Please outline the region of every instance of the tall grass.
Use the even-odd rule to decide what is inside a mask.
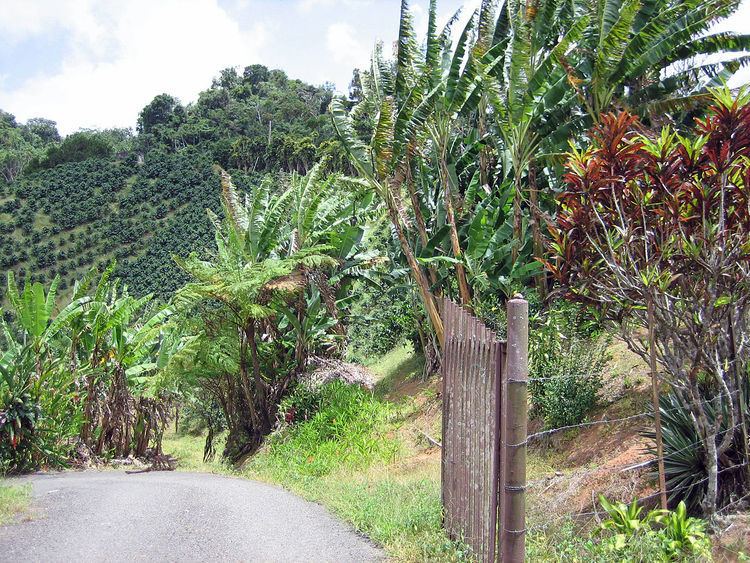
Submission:
[[[261,473],[276,480],[285,481],[308,477],[319,477],[327,475],[336,468],[363,469],[377,462],[385,462],[394,459],[399,449],[399,443],[388,436],[389,423],[395,419],[397,412],[391,404],[380,401],[366,390],[339,382],[332,382],[320,388],[319,410],[308,420],[271,435],[263,452],[252,458],[247,467],[249,471]],[[309,401],[309,391],[305,391],[305,400]]]

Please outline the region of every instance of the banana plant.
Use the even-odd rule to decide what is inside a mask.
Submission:
[[[464,63],[469,30],[451,65],[449,59],[447,76],[443,77],[443,57],[450,52],[448,45],[453,17],[441,34],[437,33],[435,0],[430,3],[427,44],[423,55],[418,48],[408,1],[402,0],[396,61],[390,66],[384,63],[379,48],[375,51],[368,79],[365,99],[349,114],[343,101],[334,101],[332,108],[334,127],[363,183],[384,203],[402,252],[420,293],[423,305],[439,342],[443,342],[443,326],[429,280],[417,258],[409,233],[415,227],[424,247],[429,239],[427,223],[422,214],[422,204],[412,179],[413,162],[421,157],[429,133],[427,128],[443,92],[449,87],[450,94],[443,98],[443,107],[455,112],[472,97],[477,85],[471,70],[460,76],[460,67]],[[363,112],[376,110],[371,137],[366,145],[357,135],[354,120]],[[468,301],[470,294],[462,266],[459,260],[457,274],[463,298]],[[404,189],[411,204],[411,217],[405,201]],[[433,286],[436,281],[434,269],[429,274]],[[460,244],[453,247],[456,254],[461,255]],[[455,217],[451,212],[452,223],[455,228]]]
[[[237,354],[239,394],[229,397],[233,410],[245,414],[237,426],[231,426],[227,454],[234,458],[255,450],[272,427],[276,405],[304,364],[304,358],[296,357],[296,366],[287,364],[287,351],[276,318],[280,308],[297,298],[307,287],[303,272],[334,266],[337,262],[327,254],[331,247],[320,244],[308,244],[295,250],[290,241],[293,237],[287,219],[294,197],[294,190],[290,188],[279,194],[273,193],[270,185],[259,185],[243,204],[228,174],[222,172],[222,196],[226,219],[221,221],[211,213],[216,229],[216,251],[205,259],[194,253],[186,259],[175,257],[175,262],[193,279],[174,295],[175,308],[185,315],[197,311],[203,314],[207,325],[220,324],[231,327],[236,339],[233,349]],[[307,232],[308,223],[301,218],[297,225]]]
[[[15,317],[22,332],[23,343],[29,343],[34,352],[36,376],[41,377],[44,363],[46,359],[54,338],[70,319],[81,312],[81,308],[86,299],[75,299],[55,315],[56,296],[60,280],[59,276],[55,277],[50,286],[49,290],[45,292],[44,286],[38,282],[32,283],[25,281],[23,292],[19,292],[13,272],[9,270],[7,274],[7,294]]]
[[[455,261],[455,267],[460,296],[464,305],[469,306],[471,302],[471,291],[467,280],[461,243],[458,232],[458,221],[456,215],[458,188],[455,180],[456,174],[450,170],[450,146],[457,136],[455,130],[458,116],[471,114],[481,109],[482,89],[494,68],[502,59],[502,44],[495,45],[482,54],[480,60],[474,55],[480,51],[472,48],[472,39],[480,12],[475,11],[469,19],[454,47],[446,40],[441,41],[443,45],[442,61],[438,69],[439,80],[431,92],[432,111],[427,124],[438,168],[446,221],[450,236],[450,244]],[[434,28],[430,26],[427,39],[428,45],[439,42],[439,38],[433,36]],[[435,71],[428,67],[426,81],[430,83],[434,81]]]
[[[502,144],[501,150],[507,157],[508,165],[505,172],[512,171],[515,191],[513,202],[513,230],[516,243],[512,251],[513,262],[518,260],[522,239],[523,217],[522,205],[529,195],[532,200],[532,211],[537,209],[536,189],[525,186],[523,179],[535,157],[539,156],[541,145],[557,147],[564,142],[580,120],[575,113],[575,93],[569,88],[564,62],[583,36],[591,16],[583,9],[580,16],[567,12],[567,4],[561,0],[543,0],[532,5],[516,0],[508,0],[499,14],[495,27],[494,45],[504,47],[504,62],[497,66],[487,89]],[[538,227],[539,219],[535,218],[534,229]]]
[[[399,244],[421,296],[422,302],[438,340],[443,343],[443,326],[435,299],[430,291],[430,283],[416,257],[412,244],[407,235],[407,230],[410,222],[406,215],[401,194],[403,168],[397,168],[393,158],[394,146],[404,147],[408,144],[406,126],[398,132],[394,124],[395,103],[393,98],[386,98],[381,105],[376,127],[369,146],[362,142],[355,132],[352,118],[343,102],[335,100],[331,108],[336,132],[349,155],[353,166],[359,174],[359,181],[363,187],[373,192],[384,204]],[[414,129],[426,119],[427,107],[418,104],[417,108],[408,108],[413,115],[409,122],[409,129]],[[407,109],[403,107],[399,115],[407,114]]]
[[[597,0],[590,4],[584,4],[592,16],[580,43],[566,67],[571,83],[575,84],[582,104],[594,123],[598,123],[600,116],[615,106],[624,106],[632,112],[657,117],[665,111],[686,108],[705,98],[710,88],[719,86],[731,78],[736,71],[750,62],[750,34],[710,31],[714,24],[736,12],[741,2],[735,0]],[[721,53],[721,60],[711,57]]]

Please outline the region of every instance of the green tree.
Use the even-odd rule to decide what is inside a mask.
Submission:
[[[213,335],[232,339],[233,364],[237,366],[238,393],[231,397],[232,405],[226,408],[240,415],[228,416],[230,433],[225,454],[233,460],[256,450],[273,426],[276,408],[300,369],[299,359],[295,361],[293,348],[285,346],[276,315],[284,304],[305,290],[305,280],[301,272],[302,268],[315,269],[334,262],[324,254],[325,247],[312,246],[279,253],[285,233],[285,214],[289,211],[292,191],[274,194],[269,183],[259,185],[243,204],[228,175],[222,172],[222,197],[226,219],[222,221],[212,214],[216,230],[216,251],[210,259],[202,259],[195,254],[186,259],[175,258],[180,267],[190,275],[191,281],[175,294],[175,303],[180,309],[189,311],[201,307],[207,327],[231,327],[231,331],[218,328]],[[207,332],[202,332],[190,350],[205,352]],[[271,334],[271,342],[263,342],[263,333]],[[227,362],[218,361],[213,364],[226,366]]]

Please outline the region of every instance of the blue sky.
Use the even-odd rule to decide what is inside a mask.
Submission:
[[[222,68],[258,63],[285,70],[290,76],[316,84],[333,81],[340,90],[346,90],[353,67],[365,66],[375,41],[393,42],[397,32],[400,0],[0,0],[0,107],[23,120],[39,116],[57,120],[60,130],[66,134],[83,127],[99,128],[134,125],[139,110],[158,93],[169,92],[186,103],[194,100]],[[465,2],[464,14],[470,13],[480,0],[438,0],[441,19],[446,20]],[[723,27],[750,33],[750,0],[745,0],[739,13]],[[425,30],[428,0],[412,0],[418,30]],[[750,77],[745,71],[742,81]]]

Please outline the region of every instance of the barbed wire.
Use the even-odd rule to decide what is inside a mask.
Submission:
[[[653,411],[644,411],[646,412],[615,419],[605,419],[596,421],[592,421],[571,425],[567,425],[533,433],[527,436],[524,441],[516,444],[508,444],[507,447],[517,447],[528,444],[532,440],[559,432],[579,428],[583,428],[607,424],[613,424],[641,418],[645,418],[653,416]],[[675,407],[668,409],[661,409],[660,412],[664,414],[675,412],[684,411],[686,407]],[[735,390],[729,393],[730,396],[738,393],[742,390]]]
[[[579,480],[602,471],[622,473],[633,470],[639,469],[655,463],[661,460],[665,461],[669,460],[683,452],[702,444],[703,440],[699,439],[686,445],[679,449],[670,452],[660,457],[655,457],[636,464],[625,464],[613,467],[599,467],[586,472],[566,475],[562,475],[559,477],[571,477]],[[555,476],[551,476],[543,477],[527,483],[527,487],[532,487],[542,483],[547,483],[550,479],[554,479]],[[726,429],[725,432],[731,431],[741,427],[742,423],[738,423]],[[741,467],[741,465],[736,465],[726,469]]]

